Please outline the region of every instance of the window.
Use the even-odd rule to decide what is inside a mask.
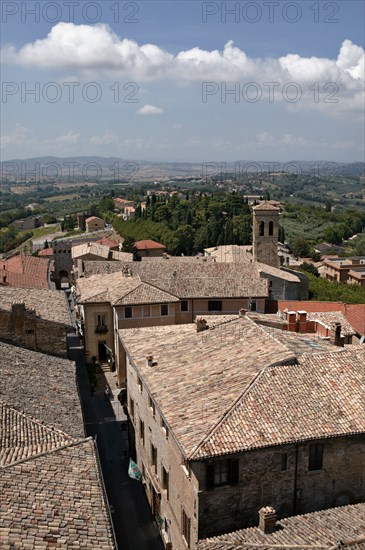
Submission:
[[[104,314],[98,314],[97,317],[97,325],[95,329],[95,332],[98,333],[103,333],[107,332],[106,319],[106,315]]]
[[[281,456],[281,471],[283,471],[287,470],[287,453],[283,453]]]
[[[143,307],[143,317],[150,317],[151,315],[150,306],[148,305],[144,306]]]
[[[257,303],[256,305],[256,300],[250,300],[250,311],[256,311]]]
[[[27,334],[34,334],[34,329],[26,329],[25,332]]]
[[[130,306],[125,306],[124,310],[124,314],[125,318],[132,318],[132,307]]]
[[[151,446],[151,463],[154,468],[155,473],[157,473],[157,449],[152,443]]]
[[[143,446],[145,443],[145,438],[144,423],[141,419],[139,423],[140,439],[141,439]]]
[[[238,484],[239,478],[239,461],[236,459],[226,459],[206,464],[206,489],[208,490],[213,489],[220,486],[227,485],[234,485]]]
[[[148,399],[150,409],[151,409],[152,414],[155,419],[156,410],[155,409],[155,405],[150,395]]]
[[[160,309],[161,311],[161,316],[167,316],[168,314],[168,305],[166,304],[162,304]]]
[[[167,494],[166,495],[167,501],[169,498],[169,474],[166,469],[162,466],[162,486],[165,491],[166,489]]]
[[[130,416],[134,421],[135,408],[134,405],[134,401],[131,397],[130,402],[129,410]]]
[[[259,227],[259,236],[264,236],[264,228],[265,226],[264,221],[261,221]]]
[[[169,432],[168,427],[164,420],[163,419],[162,417],[161,420],[161,427],[165,434],[166,438],[168,438],[168,436]]]
[[[184,510],[182,510],[181,527],[181,531],[184,538],[188,546],[189,548],[190,546],[190,525],[191,521],[188,517]]]
[[[180,303],[180,308],[181,312],[187,312],[188,310],[188,301],[186,300],[182,300]]]
[[[208,303],[208,311],[222,311],[222,301],[220,300],[209,300]]]
[[[275,222],[271,221],[269,223],[269,236],[273,236],[274,232],[274,223]]]
[[[309,446],[309,455],[308,470],[311,471],[320,470],[322,469],[323,461],[323,444],[313,444]]]

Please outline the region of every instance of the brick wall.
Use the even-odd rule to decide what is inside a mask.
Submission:
[[[12,342],[30,349],[63,357],[67,357],[66,334],[71,328],[61,324],[45,320],[37,316],[34,310],[27,309],[24,304],[13,304],[11,311],[0,309],[0,334],[3,339]]]

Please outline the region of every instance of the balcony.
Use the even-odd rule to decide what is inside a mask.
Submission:
[[[100,334],[107,333],[108,331],[108,329],[106,325],[97,325],[95,329],[95,333]]]

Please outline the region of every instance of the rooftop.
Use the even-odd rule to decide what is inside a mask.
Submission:
[[[261,370],[269,365],[295,361],[295,355],[247,318],[236,319],[207,316],[208,323],[212,328],[197,334],[195,324],[138,329],[120,330],[119,334],[123,344],[145,384],[188,457],[193,455],[196,448],[253,382]],[[158,364],[158,368],[146,367],[146,357],[152,353]]]
[[[0,342],[0,398],[3,402],[43,423],[50,425],[72,437],[84,437],[83,419],[76,381],[76,371],[75,364],[70,361],[21,348],[16,346]]]
[[[13,303],[18,303],[23,302],[27,308],[34,309],[38,316],[45,320],[62,324],[68,326],[72,325],[69,312],[66,295],[63,291],[58,291],[34,289],[28,289],[0,286],[0,309],[11,311]]]
[[[0,484],[2,497],[0,506],[2,522],[1,531],[1,540],[4,547],[25,550],[32,548],[83,548],[99,550],[115,550],[113,534],[96,455],[95,445],[92,438],[74,442],[68,442],[62,447],[57,447],[9,464],[1,469]]]
[[[101,244],[100,245],[106,246],[109,248],[115,248],[119,246],[119,242],[113,240],[107,237],[102,237],[102,238],[94,242],[97,244]]]
[[[49,260],[46,258],[39,258],[34,256],[24,255],[18,255],[6,260],[0,260],[0,285],[24,288],[48,289],[48,272]]]
[[[148,240],[141,240],[134,243],[134,247],[138,250],[159,249],[166,249],[166,246],[162,244],[152,240],[146,239]]]
[[[224,298],[247,297],[268,297],[268,280],[260,277],[260,271],[255,263],[236,264],[192,261],[188,269],[185,262],[161,259],[160,261],[124,262],[116,262],[114,267],[110,261],[103,269],[101,262],[85,262],[85,275],[92,273],[110,273],[110,281],[114,280],[112,276],[128,267],[134,276],[139,276],[141,280],[181,299],[188,298]],[[105,285],[108,279],[100,276],[101,285]],[[86,289],[88,277],[87,276],[84,283]]]
[[[259,548],[263,550],[276,550],[291,549],[303,550],[310,547],[314,550],[335,550],[341,548],[350,548],[354,550],[365,550],[365,503],[354,504],[283,519],[276,522],[277,528],[275,532],[266,535],[258,527],[245,529],[203,540],[198,543],[197,550],[255,550]]]
[[[274,204],[269,201],[265,201],[251,208],[255,211],[270,211],[268,210],[275,211],[280,211],[280,208]]]
[[[91,216],[85,219],[85,223],[87,223],[93,221],[105,221],[101,218],[96,216]]]
[[[321,347],[310,354],[300,351],[297,365],[296,354],[274,336],[246,317],[218,324],[210,330],[197,333],[193,325],[185,325],[124,330],[119,331],[120,338],[136,369],[189,459],[200,459],[264,447],[365,432],[365,350],[358,347],[346,351],[342,348],[329,348],[327,354]],[[151,353],[158,364],[158,369],[146,366],[146,357]]]
[[[0,438],[0,466],[12,463],[16,461],[66,445],[75,440],[65,433],[45,425],[41,422],[17,410],[0,400],[0,421],[1,425]]]
[[[122,305],[145,304],[179,302],[178,298],[150,284],[141,281],[140,276],[124,276],[121,271],[105,276],[98,275],[84,279],[79,279],[76,284],[76,292],[79,303],[93,303],[108,302],[114,305]]]

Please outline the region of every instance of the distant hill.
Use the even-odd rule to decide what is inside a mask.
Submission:
[[[355,177],[365,174],[365,163],[361,162],[347,163],[340,163],[325,161],[298,161],[294,160],[289,162],[238,160],[233,162],[217,161],[204,161],[200,163],[178,162],[156,162],[141,160],[124,159],[117,157],[85,156],[62,157],[50,156],[22,159],[14,159],[0,162],[2,180],[7,177],[11,178],[12,173],[20,176],[22,172],[31,175],[32,171],[39,172],[40,179],[47,177],[63,178],[71,175],[77,178],[99,176],[103,179],[114,178],[139,179],[167,179],[181,176],[202,177],[218,174],[222,172],[235,173],[242,172],[287,172],[325,176],[332,176]]]

